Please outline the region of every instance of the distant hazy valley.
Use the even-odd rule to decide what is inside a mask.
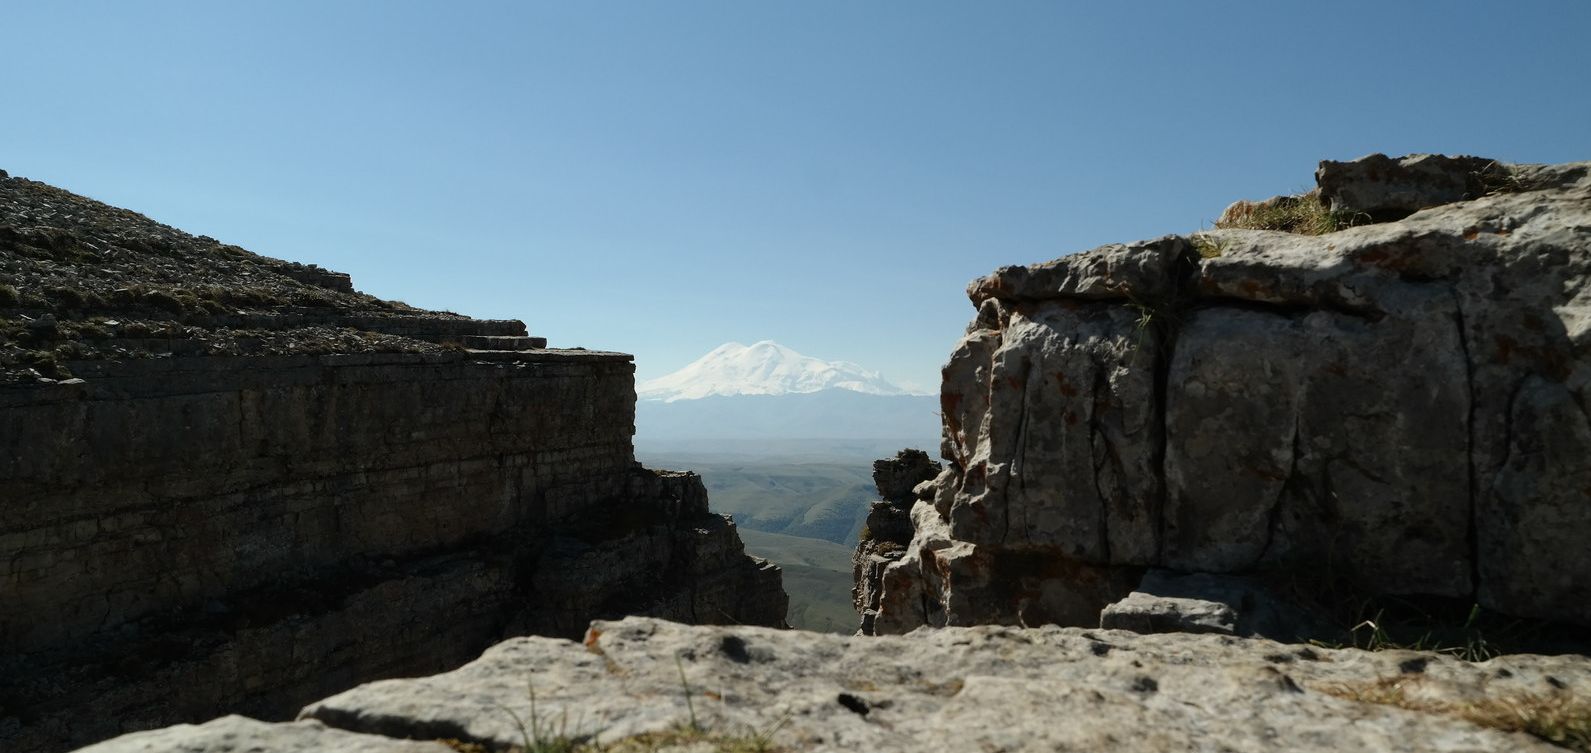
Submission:
[[[870,502],[877,497],[871,476],[872,462],[910,445],[937,454],[939,423],[937,397],[912,394],[853,363],[820,361],[765,340],[750,347],[730,342],[674,374],[638,384],[636,453],[647,466],[701,472],[715,510],[733,515],[748,551],[782,565],[791,602],[789,620],[795,627],[848,633],[855,630],[856,616],[850,603],[851,555]]]

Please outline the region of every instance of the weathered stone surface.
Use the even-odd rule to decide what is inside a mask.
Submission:
[[[528,719],[533,688],[540,719],[569,719],[569,730],[605,745],[690,723],[691,713],[709,731],[742,736],[771,734],[773,743],[800,751],[1049,750],[1221,751],[1558,751],[1537,738],[1489,729],[1445,715],[1341,698],[1348,689],[1398,681],[1431,701],[1571,697],[1591,692],[1591,663],[1583,657],[1510,656],[1475,665],[1436,654],[1319,649],[1213,635],[1145,635],[1105,630],[987,627],[925,631],[908,636],[870,638],[738,627],[704,628],[633,618],[593,624],[584,645],[546,638],[512,638],[456,671],[427,678],[374,682],[308,706],[300,716],[359,733],[418,739],[453,737],[501,750],[522,742],[513,715]]]
[[[1216,308],[1193,311],[1184,320],[1169,367],[1172,388],[1166,394],[1165,504],[1163,564],[1184,571],[1238,572],[1305,560],[1324,563],[1337,554],[1351,563],[1352,572],[1385,580],[1410,593],[1465,596],[1472,592],[1468,535],[1471,526],[1462,501],[1468,497],[1468,370],[1451,294],[1415,288],[1406,297],[1406,304],[1375,320],[1324,310],[1299,313]]]
[[[1157,569],[1148,571],[1141,583],[1124,599],[1108,606],[1101,612],[1100,627],[1144,633],[1216,633],[1249,637],[1257,636],[1288,642],[1315,640],[1339,642],[1346,637],[1343,631],[1334,628],[1321,619],[1274,595],[1266,587],[1250,578],[1202,573],[1186,574]]]
[[[1323,168],[1322,191],[1334,197],[1407,196],[1408,217],[1315,237],[1259,230],[1209,230],[1194,244],[1173,238],[1099,249],[1027,268],[1005,268],[968,289],[978,313],[943,369],[944,471],[936,481],[934,503],[914,511],[916,539],[884,573],[873,632],[901,632],[918,625],[1094,623],[1099,607],[1124,597],[1146,567],[1217,573],[1293,573],[1345,583],[1365,593],[1437,596],[1474,602],[1517,616],[1591,623],[1591,563],[1582,542],[1591,535],[1591,429],[1584,407],[1591,399],[1591,291],[1591,163],[1549,166],[1419,158],[1378,173],[1375,160]],[[1491,165],[1479,193],[1451,187],[1475,165]]]
[[[188,753],[316,753],[333,750],[348,753],[452,753],[453,749],[441,743],[403,740],[336,730],[314,721],[272,724],[234,715],[213,720],[200,725],[182,725],[126,735],[81,749],[85,753],[167,753],[173,751]]]
[[[968,294],[976,306],[991,298],[1011,302],[1027,302],[1067,298],[1159,300],[1174,291],[1173,269],[1188,249],[1187,239],[1176,236],[1167,236],[1159,239],[1129,244],[1114,244],[1037,265],[1004,267],[989,276],[977,279],[969,285]]]
[[[1378,221],[1401,219],[1421,209],[1479,197],[1487,192],[1486,178],[1489,172],[1501,176],[1507,169],[1493,160],[1478,157],[1420,154],[1394,159],[1382,154],[1373,154],[1349,162],[1322,161],[1315,175],[1322,195],[1334,211],[1365,214]]]
[[[935,477],[942,469],[940,464],[930,458],[925,451],[914,449],[903,449],[894,458],[875,461],[873,465],[873,478],[880,497],[886,501],[909,502],[915,499],[914,489],[921,483]]]

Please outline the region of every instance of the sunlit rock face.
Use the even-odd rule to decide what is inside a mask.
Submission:
[[[1004,268],[968,287],[977,315],[945,365],[942,394],[945,470],[913,511],[914,537],[903,556],[878,576],[883,588],[866,628],[897,634],[921,625],[1025,624],[1098,625],[1100,610],[1135,589],[1146,569],[1330,579],[1366,593],[1449,597],[1525,617],[1591,624],[1591,424],[1586,420],[1591,359],[1583,347],[1591,328],[1591,164],[1521,165],[1425,155],[1394,159],[1377,155],[1349,163],[1322,163],[1318,191],[1302,197],[1344,229],[1320,235],[1234,228],[1100,248],[1034,266]]]

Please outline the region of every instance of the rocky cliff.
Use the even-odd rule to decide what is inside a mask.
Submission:
[[[894,458],[877,460],[873,465],[873,477],[880,499],[871,503],[853,558],[853,604],[862,618],[861,633],[871,634],[882,595],[882,578],[885,568],[904,557],[914,532],[911,520],[911,509],[919,497],[931,494],[932,481],[942,469],[942,464],[931,460],[926,452],[914,449],[899,451]]]
[[[295,723],[264,724],[237,717],[125,736],[90,748],[93,753],[351,750],[421,753],[552,750],[576,753],[839,751],[1278,751],[1558,751],[1591,749],[1591,662],[1583,657],[1508,656],[1477,665],[1434,653],[1326,649],[1212,635],[1139,635],[1125,631],[985,626],[924,631],[908,636],[861,637],[740,627],[694,627],[640,618],[594,623],[583,643],[532,637],[507,640],[460,669],[433,677],[375,682],[309,705]]]
[[[699,476],[642,469],[633,457],[634,367],[626,354],[550,349],[516,321],[483,322],[356,294],[345,275],[260,257],[31,181],[0,176],[0,587],[0,747],[14,753],[64,749],[121,732],[235,712],[270,718],[289,715],[305,702],[371,679],[453,668],[507,635],[579,636],[592,618],[642,614],[691,622],[781,625],[786,603],[777,568],[745,555],[732,523],[710,512]]]
[[[1100,248],[1033,266],[1003,268],[968,287],[977,315],[943,369],[944,471],[912,509],[913,537],[899,560],[886,566],[865,629],[894,634],[921,625],[1098,625],[1102,608],[1136,589],[1148,568],[1164,583],[1178,573],[1251,574],[1301,590],[1343,587],[1354,593],[1443,597],[1512,615],[1591,624],[1591,421],[1587,421],[1591,370],[1591,163],[1530,166],[1426,155],[1395,159],[1378,155],[1353,162],[1322,162],[1312,194],[1235,204],[1213,231]]]

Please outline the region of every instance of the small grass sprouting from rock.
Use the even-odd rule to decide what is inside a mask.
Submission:
[[[498,708],[512,718],[521,737],[522,747],[518,748],[517,753],[576,753],[583,750],[589,750],[585,743],[593,736],[580,734],[577,730],[573,735],[569,730],[567,708],[562,712],[556,722],[550,719],[543,720],[539,712],[534,683],[530,682],[528,687],[530,705],[528,721],[508,707],[499,704]]]
[[[1210,259],[1217,258],[1223,255],[1226,247],[1226,243],[1209,235],[1203,234],[1196,234],[1188,238],[1201,259]]]

